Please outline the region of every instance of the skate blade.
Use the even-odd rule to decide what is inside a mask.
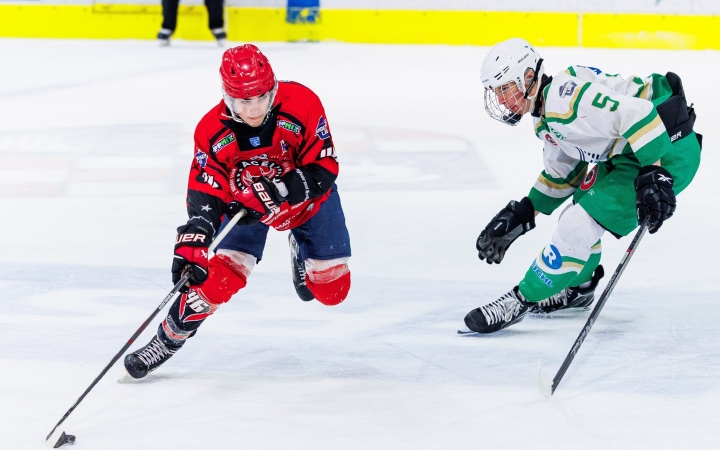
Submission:
[[[457,334],[462,335],[472,334],[476,334],[476,332],[471,330],[464,331],[462,330],[457,330]]]
[[[542,378],[542,371],[541,360],[538,360],[538,387],[541,394],[548,398],[550,398],[553,394],[553,382],[551,381],[549,382]]]
[[[126,383],[132,383],[140,381],[140,379],[133,378],[125,368],[123,366],[123,372],[120,377],[117,381],[119,383],[125,384]]]

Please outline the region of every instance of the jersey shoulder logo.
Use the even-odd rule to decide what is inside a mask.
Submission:
[[[203,150],[197,149],[197,154],[196,152],[194,156],[198,164],[201,168],[205,168],[207,164],[207,154],[202,151]]]
[[[331,136],[328,127],[326,119],[322,116],[321,116],[318,123],[316,130],[316,134],[320,139],[325,140],[330,138]]]
[[[215,155],[216,154],[225,147],[236,140],[235,136],[232,132],[212,146],[212,151]]]
[[[572,95],[572,94],[577,86],[577,85],[574,81],[570,80],[563,84],[559,89],[559,93],[560,97],[564,97]]]

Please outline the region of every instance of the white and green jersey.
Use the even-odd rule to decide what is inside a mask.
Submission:
[[[535,133],[544,143],[544,170],[539,177],[529,195],[537,211],[549,214],[574,192],[586,173],[588,164],[609,160],[618,155],[633,155],[642,166],[653,164],[672,148],[667,132],[653,104],[650,100],[670,94],[667,83],[662,76],[654,74],[646,78],[632,77],[626,78],[616,75],[608,75],[595,68],[579,66],[572,66],[554,77],[543,91],[544,104],[541,116],[534,119]]]

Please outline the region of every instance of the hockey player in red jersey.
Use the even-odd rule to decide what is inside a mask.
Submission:
[[[188,222],[178,228],[172,272],[176,284],[186,271],[190,271],[190,287],[171,305],[169,313],[148,345],[126,356],[124,365],[133,378],[142,378],[167,360],[194,334],[203,321],[244,287],[256,263],[261,260],[269,226],[281,231],[290,230],[289,236],[294,285],[301,300],[315,300],[326,305],[337,305],[345,299],[350,289],[350,273],[347,263],[351,254],[349,236],[335,182],[339,168],[329,127],[321,101],[309,88],[295,82],[277,81],[269,61],[256,46],[248,44],[227,50],[223,55],[220,71],[224,99],[203,117],[196,128],[194,159],[189,173],[187,200]],[[220,244],[213,259],[208,258],[208,246],[225,221],[244,209],[246,213]]]

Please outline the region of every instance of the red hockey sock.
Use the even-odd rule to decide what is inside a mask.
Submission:
[[[209,261],[209,275],[207,280],[195,289],[209,302],[217,305],[227,302],[233,295],[246,286],[247,276],[243,266],[235,263],[228,257],[224,255],[217,255]]]
[[[351,284],[351,277],[346,265],[342,265],[344,274],[337,278],[331,275],[338,272],[339,266],[337,266],[321,272],[308,273],[306,280],[307,286],[319,302],[329,306],[333,306],[339,304],[347,297]]]

